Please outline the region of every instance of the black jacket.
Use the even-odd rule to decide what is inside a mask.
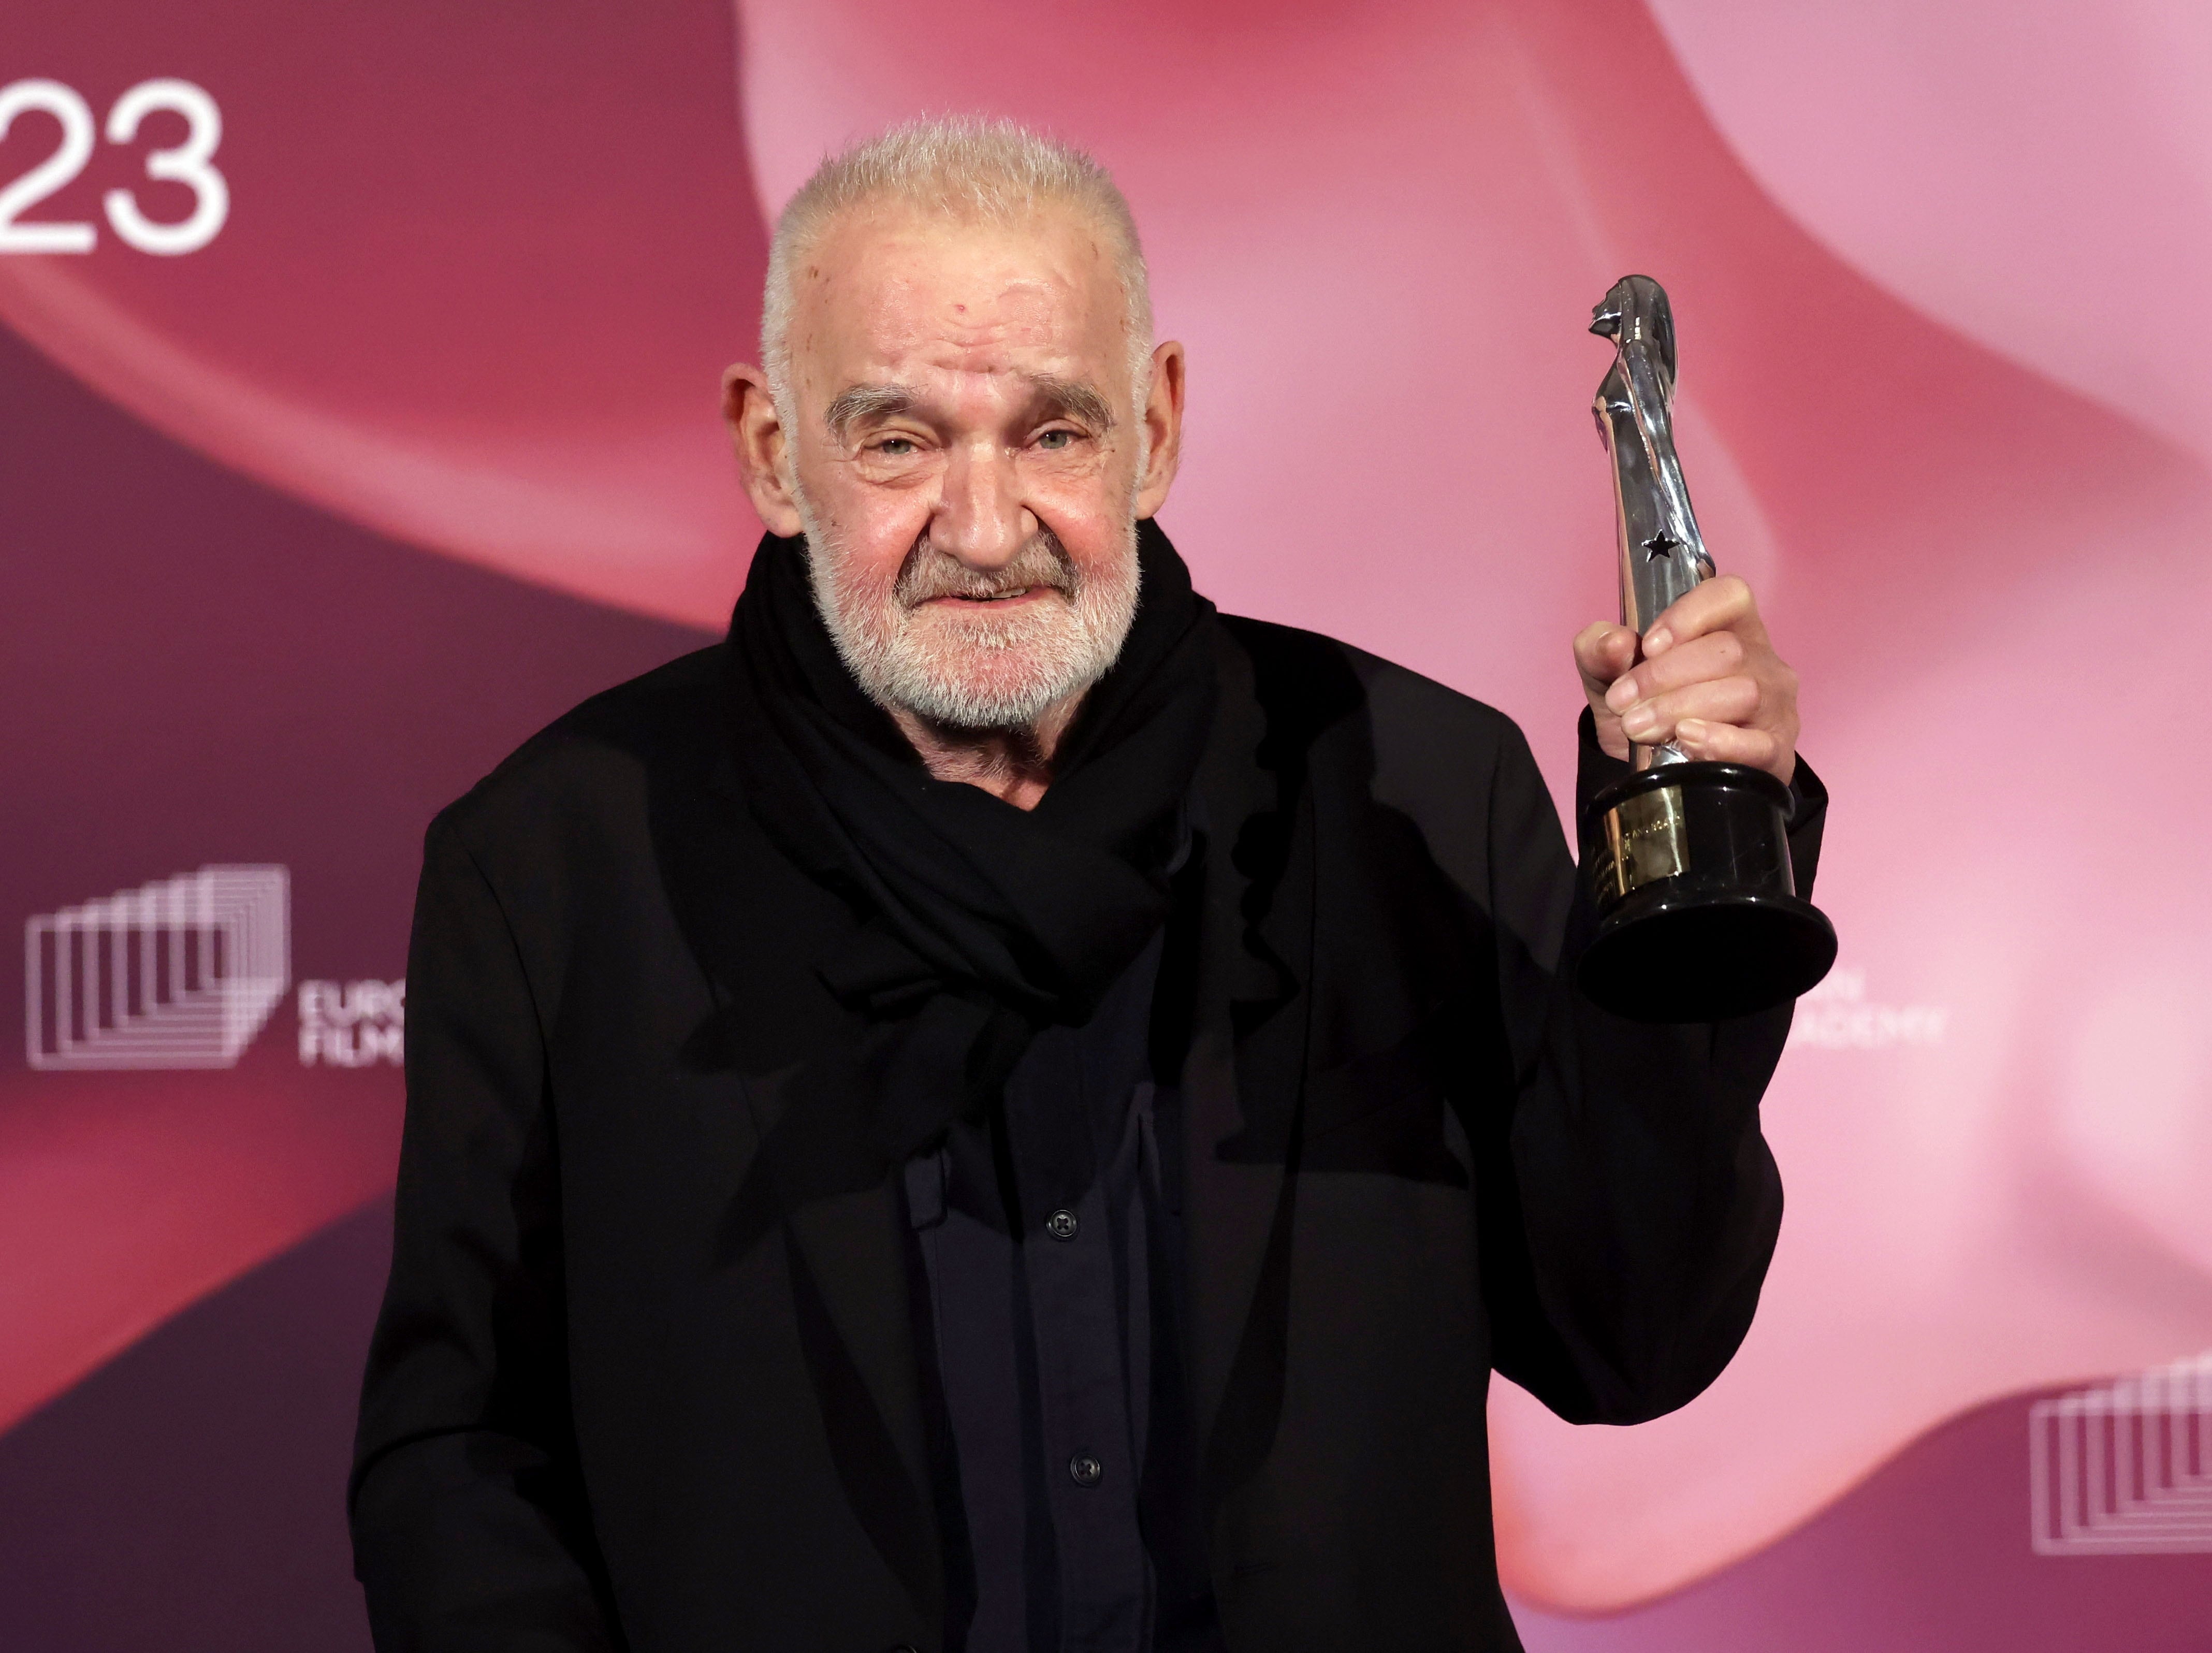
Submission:
[[[392,1278],[368,1364],[350,1504],[356,1553],[379,1648],[539,1653],[627,1646],[639,1653],[931,1653],[947,1645],[944,1552],[897,1187],[809,1183],[805,1168],[769,1167],[795,1028],[835,1024],[811,975],[747,980],[727,939],[753,924],[844,934],[854,914],[770,845],[740,796],[720,711],[717,647],[592,700],[520,751],[430,827],[410,962],[409,1097]],[[1384,661],[1312,635],[1233,619],[1218,628],[1220,707],[1194,797],[1187,957],[1170,969],[1193,1007],[1182,1067],[1194,1399],[1218,1603],[1231,1648],[1258,1653],[1516,1648],[1495,1577],[1484,1398],[1494,1367],[1575,1421],[1633,1423],[1683,1405],[1718,1374],[1747,1331],[1778,1227],[1782,1194],[1756,1108],[1787,1036],[1788,1010],[1705,1027],[1648,1028],[1607,1018],[1572,991],[1559,968],[1590,920],[1549,797],[1520,732],[1501,714]],[[1801,890],[1810,889],[1823,803],[1808,773],[1792,842]],[[1583,793],[1616,774],[1584,732]]]

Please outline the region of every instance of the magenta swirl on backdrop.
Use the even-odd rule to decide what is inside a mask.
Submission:
[[[97,109],[146,74],[182,75],[218,94],[227,130],[217,157],[236,204],[219,238],[190,258],[137,257],[108,240],[90,258],[15,257],[0,264],[0,317],[96,387],[210,456],[381,531],[599,601],[700,624],[725,619],[742,569],[730,551],[757,534],[718,422],[718,373],[754,335],[766,235],[750,191],[733,100],[727,20],[697,4],[641,15],[578,3],[504,8],[399,3],[304,8],[246,0],[185,12],[140,0],[105,0],[98,8],[9,21],[10,59],[79,88]],[[39,216],[98,216],[99,187],[130,181],[133,159],[103,148],[82,180],[39,209]],[[181,218],[191,203],[182,185],[147,191],[148,213]],[[50,129],[9,136],[9,155],[51,143]]]
[[[240,471],[416,544],[605,604],[708,625],[723,615],[751,532],[714,417],[715,372],[750,347],[764,222],[825,149],[915,112],[990,110],[1041,124],[1094,148],[1125,183],[1148,239],[1160,324],[1192,349],[1189,459],[1166,519],[1206,588],[1227,607],[1328,629],[1503,705],[1564,779],[1575,695],[1565,640],[1610,605],[1608,487],[1586,407],[1607,356],[1582,324],[1615,276],[1645,269],[1673,294],[1683,337],[1682,452],[1717,559],[1753,578],[1808,692],[1805,745],[1838,799],[1820,896],[1844,936],[1843,969],[1802,1021],[1765,1110],[1790,1197],[1780,1254],[1751,1340],[1708,1396],[1638,1431],[1570,1431],[1510,1389],[1492,1401],[1502,1560],[1522,1595],[1580,1610],[1641,1601],[1772,1543],[1936,1423],[1996,1395],[2171,1358],[2212,1344],[2212,906],[2183,846],[2208,800],[2183,678],[2208,595],[2202,330],[2189,310],[2207,261],[2206,29],[2182,8],[1853,4],[1796,18],[1711,0],[1427,0],[1385,7],[1146,4],[1045,11],[1000,0],[744,3],[736,64],[700,13],[229,6],[211,21],[137,3],[10,27],[16,58],[103,100],[155,70],[191,76],[221,98],[234,221],[204,253],[0,258],[0,319],[138,416]],[[247,1257],[160,1270],[87,1308],[69,1357],[0,1351],[0,1419]],[[0,1178],[46,1127],[29,1114],[0,1145]],[[106,158],[50,208],[87,210]],[[301,1206],[341,1209],[361,1176]]]

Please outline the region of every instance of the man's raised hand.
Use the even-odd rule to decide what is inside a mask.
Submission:
[[[1689,758],[1738,763],[1769,771],[1787,782],[1794,773],[1798,732],[1797,675],[1774,652],[1748,584],[1736,575],[1722,575],[1702,583],[1659,615],[1643,640],[1643,659],[1638,661],[1636,633],[1620,624],[1601,622],[1585,628],[1574,641],[1574,651],[1602,748],[1615,757],[1627,758],[1630,742],[1652,746],[1673,739]]]

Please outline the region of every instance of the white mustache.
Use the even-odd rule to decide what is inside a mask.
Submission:
[[[1073,601],[1080,580],[1056,537],[1045,530],[1032,538],[1008,564],[988,574],[971,569],[923,543],[919,543],[898,576],[894,596],[908,611],[933,599],[949,597],[974,601],[991,601],[1021,595],[1041,587],[1054,590]]]

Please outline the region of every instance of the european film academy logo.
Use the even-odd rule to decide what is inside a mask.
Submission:
[[[404,981],[357,980],[343,984],[325,981],[302,981],[298,991],[298,1052],[302,1066],[323,1065],[351,1068],[372,1067],[380,1061],[397,1067],[404,1062]]]
[[[283,866],[217,864],[26,921],[26,1051],[31,1067],[46,1070],[179,1070],[233,1067],[267,1023],[291,985],[289,873]],[[403,1061],[404,981],[302,981],[298,994],[300,1061],[304,1065],[356,1068]]]
[[[2035,1552],[2047,1555],[2114,1555],[2212,1552],[2212,1352],[2034,1404],[2030,1417],[2032,1541]]]
[[[205,1069],[233,1067],[283,999],[290,981],[289,874],[279,866],[211,866],[26,921],[27,1054],[33,1069]]]

